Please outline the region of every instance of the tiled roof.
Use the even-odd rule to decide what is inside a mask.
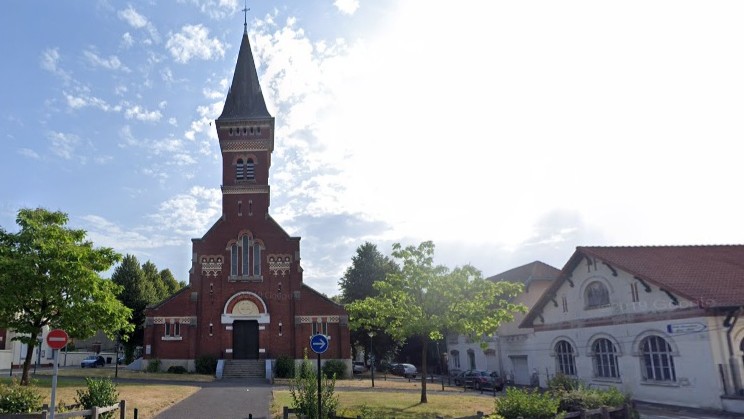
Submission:
[[[652,286],[664,289],[678,296],[697,302],[707,308],[720,308],[744,306],[744,245],[700,245],[696,246],[650,246],[628,247],[578,247],[561,271],[560,276],[545,292],[525,318],[520,327],[531,327],[532,322],[562,283],[571,275],[577,265],[588,257],[595,258],[598,263],[605,263],[616,269],[627,272]]]
[[[561,271],[556,268],[539,261],[537,261],[520,266],[490,277],[487,279],[494,281],[498,281],[521,282],[526,284],[533,281],[552,281],[558,278]]]
[[[577,247],[577,252],[596,258],[678,295],[694,301],[700,301],[709,307],[744,306],[744,245],[718,245],[716,246],[664,246],[642,247]]]

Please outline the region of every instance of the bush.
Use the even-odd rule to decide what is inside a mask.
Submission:
[[[35,386],[21,386],[14,380],[9,384],[0,384],[0,413],[27,413],[40,411],[42,406],[41,402],[42,398]]]
[[[560,373],[557,373],[553,378],[548,381],[548,389],[553,392],[562,391],[570,391],[579,389],[583,387],[581,381],[577,378]]]
[[[160,371],[161,363],[162,362],[158,359],[150,359],[146,368],[146,371],[151,373],[155,373]]]
[[[603,406],[614,407],[620,407],[631,399],[614,387],[607,390],[580,388],[576,390],[568,391],[559,391],[554,394],[560,399],[560,410],[569,412],[578,411],[584,409],[596,409]]]
[[[329,379],[324,377],[321,383],[321,391],[322,411],[318,415],[317,406],[318,389],[317,377],[305,353],[304,359],[300,368],[300,376],[290,381],[290,393],[292,400],[293,408],[300,409],[301,413],[311,418],[317,418],[324,419],[330,417],[330,413],[336,411],[339,403],[338,398],[335,394],[335,379]]]
[[[179,374],[186,374],[187,372],[186,368],[182,366],[170,366],[167,371],[168,373]]]
[[[346,365],[343,361],[337,360],[327,360],[322,367],[322,371],[326,378],[339,378],[344,377],[346,369]]]
[[[115,384],[109,379],[105,378],[98,379],[92,378],[85,378],[87,390],[77,390],[77,397],[76,402],[81,404],[84,409],[90,409],[94,407],[106,407],[118,404],[119,394]],[[114,417],[115,412],[108,412],[98,416],[105,419]]]
[[[209,355],[204,355],[196,358],[195,363],[195,369],[197,373],[201,374],[205,374],[212,375],[216,373],[217,362],[217,358],[213,356]]]
[[[283,355],[276,359],[275,369],[275,373],[276,377],[281,378],[290,378],[294,377],[295,369],[295,361],[288,356]]]
[[[506,392],[506,396],[501,398],[496,401],[496,413],[507,419],[527,418],[534,419],[551,419],[555,418],[558,412],[559,404],[559,400],[555,398],[549,393],[542,393],[535,391],[516,389],[518,388],[507,388]]]

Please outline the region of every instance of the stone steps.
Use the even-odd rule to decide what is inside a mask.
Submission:
[[[225,363],[223,373],[223,378],[261,378],[265,377],[265,360],[225,360]]]

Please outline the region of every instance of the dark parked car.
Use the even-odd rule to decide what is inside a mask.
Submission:
[[[105,360],[102,356],[90,355],[81,361],[81,368],[89,367],[91,368],[95,368],[99,366],[103,367],[104,365],[105,367]]]
[[[462,385],[466,387],[471,387],[477,390],[486,389],[494,389],[498,391],[502,391],[504,386],[503,380],[499,377],[498,373],[484,370],[466,370],[461,377],[456,378],[456,385]]]

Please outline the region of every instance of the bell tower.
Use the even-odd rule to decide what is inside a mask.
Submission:
[[[236,216],[259,217],[263,218],[268,212],[270,193],[268,181],[271,156],[274,146],[274,135],[275,119],[268,113],[259,82],[247,32],[248,31],[244,29],[232,83],[227,95],[222,113],[216,121],[216,127],[223,161],[222,204],[223,217],[230,219]]]

